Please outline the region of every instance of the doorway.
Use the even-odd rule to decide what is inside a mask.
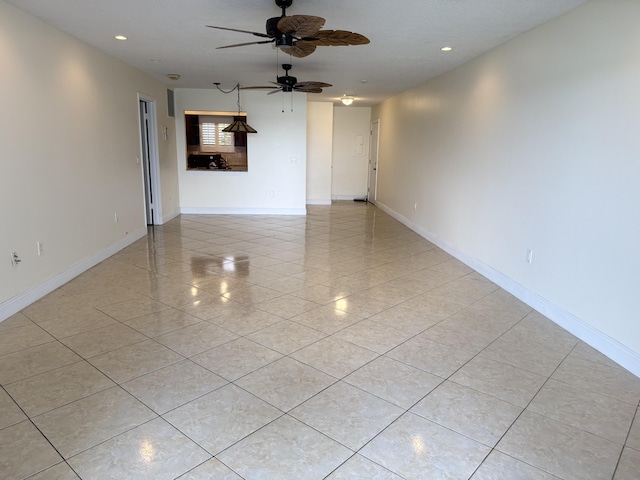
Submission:
[[[143,180],[146,224],[151,226],[162,224],[162,217],[160,201],[159,174],[159,164],[157,144],[156,111],[156,104],[154,99],[145,97],[139,94],[139,109],[140,131],[141,157]]]
[[[375,204],[376,200],[378,157],[379,119],[371,123],[370,148],[369,170],[368,181],[368,188],[367,199],[369,203]]]

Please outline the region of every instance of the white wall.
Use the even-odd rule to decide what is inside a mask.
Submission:
[[[241,91],[241,107],[247,114],[247,121],[258,133],[248,135],[247,143],[248,161],[248,172],[200,171],[186,171],[186,145],[184,111],[189,110],[220,111],[237,111],[237,91],[226,95],[214,89],[175,89],[177,165],[180,189],[180,208],[182,213],[253,213],[306,214],[306,95],[293,95],[293,112],[289,106],[282,113],[282,100],[279,95],[268,95],[259,91]]]
[[[169,125],[169,137],[174,133],[167,116],[166,86],[0,0],[0,53],[3,75],[0,96],[0,156],[2,167],[0,178],[0,218],[2,222],[0,241],[0,318],[5,318],[127,244],[146,233],[142,169],[135,159],[140,156],[138,112],[138,92],[157,99],[158,126]],[[177,210],[177,178],[175,174],[175,148],[171,142],[159,140],[159,151],[164,214],[169,216]],[[13,268],[8,260],[10,251],[17,251],[23,262]],[[42,241],[44,255],[37,256],[36,241]],[[114,222],[114,212],[119,214],[119,223]]]
[[[633,0],[595,0],[565,15],[520,36],[453,71],[388,100],[374,108],[372,117],[381,117],[378,204],[467,262],[640,376],[640,187],[640,62],[640,2]],[[527,248],[533,250],[533,263],[525,263]]]
[[[340,200],[348,200],[358,197],[365,197],[367,193],[371,107],[334,107],[333,138],[332,198]],[[357,148],[358,139],[362,140],[361,150]]]
[[[331,204],[332,183],[331,172],[333,137],[333,104],[329,102],[307,102],[307,204]]]

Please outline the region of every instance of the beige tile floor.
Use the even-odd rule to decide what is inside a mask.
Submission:
[[[264,479],[473,479],[591,479],[640,480],[640,380],[373,206],[359,202],[310,207],[308,216],[181,216],[0,324],[0,477],[4,479]]]

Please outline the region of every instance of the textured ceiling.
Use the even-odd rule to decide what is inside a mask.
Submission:
[[[312,94],[315,100],[335,101],[343,94],[355,95],[357,106],[370,106],[426,80],[452,69],[515,36],[583,4],[586,0],[374,0],[295,0],[286,13],[322,16],[326,19],[325,29],[353,30],[366,36],[372,41],[367,46],[319,47],[314,54],[302,59],[292,58],[269,45],[256,45],[219,50],[214,47],[262,39],[250,35],[206,28],[207,24],[264,32],[266,18],[281,16],[273,0],[5,0],[134,67],[145,72],[175,88],[212,88],[213,82],[220,82],[223,88],[231,88],[237,83],[244,85],[265,85],[283,73],[278,64],[293,63],[292,74],[300,81],[314,80],[334,84],[321,94]],[[167,79],[169,73],[177,73],[182,77],[175,82]],[[452,46],[454,51],[446,53],[440,51],[441,46]],[[125,42],[113,39],[116,34],[127,35]]]

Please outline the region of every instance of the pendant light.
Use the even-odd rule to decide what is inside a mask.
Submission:
[[[235,121],[229,125],[222,130],[222,132],[235,133],[257,133],[257,131],[248,125],[241,115],[240,92],[240,86],[238,83],[235,88],[237,91],[237,100],[238,114]],[[216,85],[217,88],[224,93],[231,93],[222,91],[217,83]]]

